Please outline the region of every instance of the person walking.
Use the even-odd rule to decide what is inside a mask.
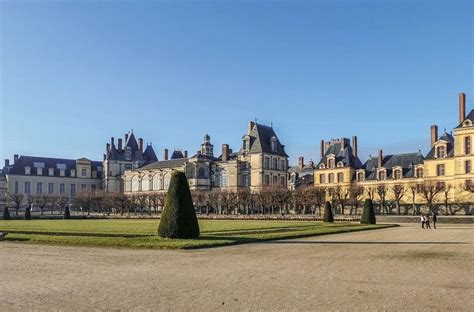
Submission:
[[[432,215],[433,228],[436,229],[437,215],[435,211],[434,212],[433,210]]]
[[[426,223],[425,217],[422,213],[421,215],[421,220],[420,218],[421,221],[422,229],[425,229],[425,221]]]
[[[426,229],[431,229],[430,222],[430,216],[431,215],[427,214],[425,220]]]

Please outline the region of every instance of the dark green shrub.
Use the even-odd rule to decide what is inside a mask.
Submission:
[[[70,219],[70,212],[69,207],[66,207],[64,213],[64,219]]]
[[[200,232],[198,223],[193,204],[193,202],[187,179],[184,173],[175,171],[171,177],[163,211],[158,229],[158,234],[160,237],[171,238],[195,238],[199,237]]]
[[[363,224],[376,224],[376,220],[373,202],[371,199],[366,199],[364,203],[364,208],[360,223]]]
[[[9,220],[11,219],[8,207],[5,207],[3,214],[3,220]]]
[[[24,218],[26,220],[31,220],[31,212],[30,207],[27,207],[25,211]]]
[[[326,222],[334,222],[334,220],[332,210],[331,203],[327,201],[325,205],[325,207],[323,217],[323,221]]]

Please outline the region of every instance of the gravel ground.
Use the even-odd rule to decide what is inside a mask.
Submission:
[[[0,298],[0,310],[139,310],[207,311],[212,310],[322,310],[440,310],[474,311],[474,277],[474,227],[470,225],[440,225],[437,230],[421,230],[417,226],[408,224],[397,228],[227,247],[202,250],[184,251],[107,249],[34,245],[0,242],[0,249],[2,294]]]

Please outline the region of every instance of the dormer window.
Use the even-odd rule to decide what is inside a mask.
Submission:
[[[365,180],[365,173],[364,171],[360,171],[359,172],[358,171],[356,175],[356,179],[359,183],[360,182]]]
[[[271,139],[271,148],[272,152],[276,152],[277,150],[277,140],[275,136],[274,135]]]
[[[25,168],[25,175],[30,175],[31,173],[31,167],[27,166]]]
[[[125,159],[130,160],[131,158],[131,148],[129,147],[128,146],[125,150]]]
[[[379,170],[378,173],[378,180],[386,180],[386,173],[385,169],[381,169],[383,170]]]
[[[42,175],[43,168],[37,168],[37,174],[38,176]]]
[[[416,171],[416,178],[422,178],[424,173],[423,170],[423,168],[421,167],[419,168],[417,168]]]
[[[70,171],[70,175],[71,177],[75,177],[75,169],[71,169]]]
[[[65,169],[60,169],[60,176],[64,177],[65,175]]]
[[[394,169],[393,172],[393,178],[397,180],[402,178],[402,169]]]
[[[463,127],[472,126],[472,121],[468,119],[466,119],[463,123]]]
[[[53,176],[54,174],[54,168],[49,168],[48,170],[48,174],[49,176]]]
[[[250,138],[248,135],[244,137],[243,142],[243,149],[244,151],[248,151],[250,148]]]
[[[335,160],[334,156],[329,158],[328,157],[327,164],[328,168],[332,169],[333,168],[335,167]]]
[[[436,149],[436,158],[445,158],[446,156],[446,146],[444,145],[440,145],[442,146],[437,146]]]
[[[337,167],[344,167],[344,163],[341,161],[340,160],[337,164]]]
[[[325,169],[325,167],[326,167],[324,163],[320,164],[319,168],[321,169]]]

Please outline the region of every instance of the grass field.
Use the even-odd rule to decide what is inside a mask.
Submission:
[[[155,220],[32,220],[28,221],[20,220],[0,221],[0,231],[10,232],[5,240],[29,243],[78,246],[166,249],[180,249],[213,247],[262,241],[339,233],[388,227],[393,225],[362,225],[351,223],[340,223],[332,224],[310,221],[265,221],[221,220],[199,220],[201,235],[199,239],[192,239],[188,240],[159,238],[156,234],[159,221]]]

